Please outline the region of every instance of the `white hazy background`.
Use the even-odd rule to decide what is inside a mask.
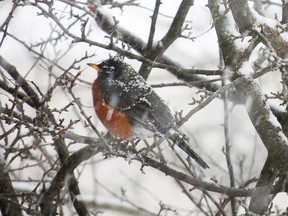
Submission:
[[[103,185],[110,191],[120,196],[124,189],[127,198],[138,205],[151,211],[157,213],[160,202],[178,210],[192,210],[196,208],[175,183],[174,179],[146,166],[143,174],[140,170],[141,164],[137,162],[130,163],[121,158],[111,158],[104,161],[102,155],[98,154],[90,160],[84,163],[75,173],[80,173],[79,184],[84,199],[105,203],[116,203],[123,204],[120,199],[115,198],[100,185]],[[214,178],[221,184],[229,186],[229,180],[225,157],[222,151],[224,145],[223,112],[223,101],[216,99],[202,110],[194,115],[181,129],[189,137],[194,149],[202,156],[211,167],[211,169],[203,171],[206,179]],[[219,57],[216,34],[214,28],[210,30],[212,22],[206,1],[196,0],[190,11],[186,22],[192,27],[192,35],[196,37],[194,40],[178,39],[165,54],[186,67],[193,67],[199,69],[217,69],[219,62]],[[258,176],[264,163],[267,153],[252,125],[243,106],[230,103],[230,120],[229,124],[231,145],[231,156],[234,166],[235,178],[238,183]],[[28,46],[40,42],[49,36],[51,29],[55,24],[43,16],[37,16],[38,10],[31,6],[17,8],[8,30],[20,40],[25,42]],[[35,56],[15,40],[7,36],[3,45],[0,49],[0,54],[10,63],[15,66],[23,75],[27,75],[26,79],[34,81],[45,91],[49,82],[45,67]],[[116,53],[96,47],[90,47],[83,43],[71,44],[71,38],[58,43],[55,47],[48,46],[42,54],[53,60],[56,51],[61,53],[70,46],[68,53],[58,62],[64,68],[69,66],[75,59],[79,59],[87,52],[96,56],[80,64],[82,72],[81,78],[91,83],[97,76],[93,69],[87,67],[85,63],[92,62],[98,63]],[[151,1],[137,1],[143,7],[123,7],[123,10],[106,7],[102,9],[119,19],[119,25],[147,42],[150,24],[155,2]],[[193,98],[199,98],[198,89],[185,87],[167,87],[154,89],[166,101],[172,112],[183,110],[184,114],[196,106],[190,104]],[[169,1],[163,0],[160,9],[160,14],[157,24],[155,39],[160,39],[167,31],[181,1],[177,0]],[[80,84],[74,88],[75,95],[80,98],[87,114],[92,116],[93,121],[100,131],[105,131],[95,114],[92,105],[91,86],[84,84]],[[280,89],[279,74],[271,73],[264,76],[259,82],[266,94]],[[166,83],[179,81],[165,70],[154,69],[147,81],[151,84]],[[100,30],[91,17],[87,26],[92,29],[88,37],[98,42],[109,44],[108,38],[104,38],[105,33]],[[63,107],[73,100],[68,96],[59,91],[54,94],[50,107]],[[11,2],[6,0],[0,2],[0,24],[5,19],[11,7]],[[279,194],[274,201],[274,207],[282,209],[288,207],[288,200],[285,194]],[[74,132],[83,135],[96,136],[79,124],[74,126]],[[163,143],[164,152],[172,163],[177,161],[171,150]],[[65,8],[63,4],[55,1],[54,6],[61,14],[69,13],[69,8]],[[19,173],[23,179],[28,177],[36,179],[42,173],[32,172]],[[272,19],[275,13],[280,17],[280,8],[272,7],[266,11]],[[31,190],[31,183],[15,182],[15,187],[24,188]],[[73,116],[70,112],[57,117],[67,119],[79,119],[79,116]],[[141,63],[134,60],[127,60],[137,71]],[[245,157],[242,176],[240,178],[239,162]],[[72,151],[83,147],[83,145],[75,144],[68,148]],[[121,215],[112,211],[105,211],[102,215]],[[75,34],[80,34],[80,27],[72,30]],[[7,98],[0,94],[1,102],[5,103]],[[215,168],[211,159],[222,168]],[[55,66],[55,74],[61,74]],[[76,74],[79,71],[70,71]],[[66,215],[70,214],[67,208]],[[219,198],[219,193],[214,195]],[[15,163],[15,167],[20,165]],[[55,154],[52,149],[51,153]]]

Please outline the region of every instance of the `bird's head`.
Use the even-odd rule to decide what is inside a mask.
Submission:
[[[114,76],[112,77],[120,76],[125,69],[127,67],[125,63],[118,59],[112,58],[111,58],[104,61],[99,64],[91,63],[86,64],[99,72],[99,76]]]

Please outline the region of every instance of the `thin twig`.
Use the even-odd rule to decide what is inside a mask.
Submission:
[[[224,110],[224,128],[225,146],[225,152],[224,152],[226,159],[228,170],[230,180],[230,184],[231,188],[235,188],[235,182],[233,166],[231,158],[231,153],[230,151],[231,147],[229,129],[229,116],[228,97],[228,93],[226,90],[223,94]],[[231,205],[232,215],[236,216],[237,211],[236,208],[236,201],[234,197],[232,197],[231,200]],[[225,85],[225,80],[224,76],[223,79],[222,84]]]
[[[155,3],[155,5],[153,13],[151,20],[150,31],[148,40],[146,49],[145,54],[146,52],[145,56],[147,55],[147,51],[148,53],[152,50],[153,46],[154,36],[156,27],[156,23],[160,7],[161,3],[161,0],[156,0]]]

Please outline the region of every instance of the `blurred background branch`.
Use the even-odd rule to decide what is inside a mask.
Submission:
[[[186,0],[166,2],[158,0],[148,2],[132,0],[116,1],[112,0],[86,1],[4,1],[0,2],[0,154],[2,168],[0,174],[1,200],[0,206],[2,215],[97,215],[103,211],[120,215],[238,215],[246,211],[259,214],[286,213],[287,206],[278,209],[277,197],[287,191],[287,166],[288,162],[287,127],[287,5],[285,1],[256,1],[218,0],[198,1]],[[166,142],[160,145],[158,136],[143,140],[119,140],[107,134],[93,113],[92,100],[90,93],[91,84],[97,75],[88,72],[86,62],[100,62],[110,56],[120,56],[153,85],[175,114],[177,128],[190,138],[190,142],[204,157],[209,159],[210,170],[204,171],[171,146],[167,149]]]

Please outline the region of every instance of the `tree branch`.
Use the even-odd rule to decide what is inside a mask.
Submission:
[[[200,88],[205,88],[211,91],[216,91],[220,86],[212,83],[206,82],[207,80],[201,76],[197,76],[198,73],[206,75],[216,75],[222,73],[218,70],[213,70],[211,71],[207,70],[187,69],[187,71],[180,69],[183,67],[174,61],[170,58],[164,55],[158,57],[157,61],[150,60],[146,58],[133,55],[128,52],[123,52],[123,50],[115,49],[115,47],[107,47],[99,46],[106,49],[113,49],[119,53],[122,53],[129,58],[136,59],[150,65],[150,67],[158,67],[163,68],[167,70],[180,79],[184,81],[195,81],[195,87]],[[95,19],[99,27],[109,35],[114,35],[121,38],[122,41],[127,44],[143,56],[145,56],[146,44],[144,41],[131,34],[130,32],[124,29],[117,25],[117,33],[115,30],[114,23],[111,22],[112,18],[101,10],[98,9],[96,19]],[[86,40],[87,43],[94,45],[94,42]],[[89,13],[92,17],[95,16],[93,11]]]
[[[274,158],[270,160],[269,167],[265,166],[262,170],[260,178],[256,187],[266,184],[267,190],[256,191],[250,202],[251,211],[262,214],[263,209],[267,209],[270,201],[269,196],[271,192],[269,188],[273,185],[275,178],[267,178],[266,172],[272,169],[276,174],[288,169],[286,165],[288,158],[287,141],[282,131],[281,125],[277,121],[270,109],[266,104],[266,100],[262,94],[258,85],[251,78],[241,77],[233,82],[240,97],[246,106],[246,110],[256,130],[268,151],[268,158]],[[209,7],[212,13],[224,61],[226,66],[232,67],[236,74],[241,75],[238,70],[242,67],[243,63],[249,59],[252,49],[246,53],[237,48],[234,37],[236,38],[238,32],[229,31],[227,24],[235,21],[241,32],[247,32],[251,35],[258,35],[258,41],[262,41],[269,49],[275,59],[274,63],[278,64],[282,61],[278,57],[284,57],[288,50],[283,48],[285,45],[276,30],[261,22],[261,21],[255,23],[256,19],[249,9],[247,1],[240,1],[232,0],[229,3],[234,19],[229,18],[229,13],[221,13],[219,9],[221,6],[220,2],[210,0]],[[261,30],[261,32],[254,30],[258,23]],[[279,178],[283,178],[280,174]]]
[[[158,53],[157,56],[161,56],[169,47],[181,34],[183,24],[189,11],[191,6],[192,6],[194,1],[192,0],[182,0],[182,1],[175,16],[171,25],[168,31],[165,35],[160,41],[157,46],[156,49],[158,49]],[[154,56],[156,55],[155,53]]]
[[[87,160],[98,153],[106,150],[102,146],[95,143],[95,145],[90,145],[81,149],[67,157],[67,158],[60,169],[57,173],[55,177],[54,177],[48,190],[44,193],[39,202],[40,203],[41,211],[44,216],[49,216],[54,215],[55,210],[54,201],[55,197],[59,194],[60,190],[64,187],[65,179],[68,183],[71,182],[71,179],[77,181],[72,171],[81,163],[86,160]],[[79,215],[88,215],[88,212],[85,206],[83,209],[81,204],[83,201],[81,198],[80,193],[73,195],[72,200],[77,203],[77,206],[81,205],[80,208],[75,208]],[[71,187],[75,184],[70,183]],[[72,192],[71,188],[68,189]],[[77,190],[79,190],[78,188],[77,186]]]
[[[32,102],[30,105],[37,110],[46,114],[49,120],[53,125],[57,126],[57,123],[50,109],[46,107],[40,107],[40,104],[38,96],[28,83],[20,74],[15,67],[11,65],[0,55],[0,64],[11,76],[19,85],[19,87],[23,89]],[[72,200],[76,211],[84,213],[86,215],[88,214],[88,210],[82,200],[73,199],[79,195],[80,195],[80,191],[77,185],[77,181],[73,173],[71,175],[70,181],[68,182],[68,186],[70,194]],[[70,155],[63,139],[57,135],[55,131],[50,131],[55,142],[55,146],[61,162],[63,164],[68,157]],[[55,208],[48,208],[47,210],[53,211]],[[22,97],[22,93],[17,95]],[[50,199],[50,205],[52,201]]]
[[[283,24],[287,24],[288,22],[288,2],[286,0],[282,0],[282,18],[281,23]]]
[[[19,85],[24,91],[30,99],[31,102],[29,103],[33,102],[35,108],[37,108],[41,105],[40,104],[39,98],[36,92],[31,87],[27,82],[20,74],[15,67],[9,63],[0,55],[0,66],[4,68],[10,75]]]
[[[273,170],[274,175],[280,174],[288,169],[288,142],[282,130],[281,126],[278,122],[276,118],[272,113],[268,106],[266,106],[266,99],[261,93],[259,86],[252,80],[242,77],[240,81],[235,84],[235,87],[245,102],[246,110],[250,118],[252,123],[266,148],[268,152],[269,163],[266,161],[269,165],[269,167],[265,166],[262,171],[260,178],[257,185],[262,186],[264,182],[268,188],[272,185],[275,178],[271,178],[264,173]],[[263,210],[266,210],[269,204],[268,199],[269,193],[269,189],[265,192],[266,191],[257,192],[258,196],[253,196],[251,200],[250,205],[252,211],[259,214],[264,214]],[[266,197],[263,195],[266,194]],[[281,178],[281,174],[279,177]]]
[[[225,145],[224,154],[225,154],[228,171],[229,172],[230,184],[231,188],[235,188],[235,182],[234,171],[232,162],[231,157],[231,153],[230,149],[231,149],[229,123],[229,116],[228,97],[228,91],[225,91],[223,95],[224,111],[224,129]],[[236,202],[236,201],[232,196],[231,201],[231,207],[232,215],[235,216],[237,215]],[[222,84],[225,85],[225,78],[222,79]]]
[[[253,193],[254,193],[255,189],[240,189],[232,188],[220,185],[205,182],[197,178],[194,178],[185,174],[181,172],[179,172],[171,168],[164,164],[145,156],[143,159],[147,165],[161,171],[167,175],[187,183],[201,190],[204,190],[225,194],[232,197],[244,197],[249,196]],[[261,190],[260,187],[259,190]]]
[[[6,166],[4,161],[1,158],[0,165],[0,194],[5,194],[5,198],[8,200],[2,201],[0,203],[0,207],[2,215],[9,216],[19,215],[19,216],[23,215],[21,209],[20,204],[18,200],[9,175],[8,170]]]
[[[151,23],[149,36],[146,49],[145,54],[145,56],[149,54],[148,53],[152,50],[153,46],[154,36],[155,32],[156,24],[157,19],[161,3],[161,0],[156,0],[155,3],[154,11],[152,16],[151,19]]]
[[[149,50],[148,49],[146,54],[145,52],[145,57],[153,61],[157,61],[169,47],[181,34],[183,24],[190,8],[193,3],[193,0],[182,0],[182,1],[175,16],[171,25],[168,31],[163,38],[159,41],[155,47]],[[140,66],[139,73],[145,79],[147,79],[149,75],[152,68],[151,66],[144,63]]]
[[[271,193],[271,189],[275,180],[277,177],[277,170],[275,173],[275,171],[271,165],[271,160],[272,158],[268,156],[268,157],[261,171],[261,173],[257,182],[256,187],[266,187],[266,189],[258,191],[256,188],[255,194],[254,192],[251,197],[251,201],[249,205],[249,210],[257,214],[264,214],[266,211],[272,199],[270,195]]]
[[[232,12],[235,22],[236,20],[237,26],[238,26],[241,33],[243,33],[246,31],[251,31],[255,22],[255,19],[250,10],[247,0],[240,0],[242,1],[236,0],[230,0],[229,3],[230,8]]]
[[[139,158],[131,158],[140,161],[145,166],[152,167],[162,172],[166,175],[168,175],[176,179],[180,180],[201,190],[205,190],[218,193],[225,194],[232,197],[247,197],[252,195],[256,190],[260,191],[267,190],[266,186],[252,189],[243,189],[232,188],[217,184],[212,183],[208,183],[198,178],[193,177],[189,175],[187,175],[172,168],[147,156],[144,154]],[[64,136],[68,138],[76,141],[92,143],[94,142],[94,144],[88,146],[72,154],[69,158],[70,163],[74,160],[75,163],[82,162],[77,156],[72,156],[76,158],[76,159],[70,159],[71,156],[75,154],[83,156],[83,161],[88,159],[99,152],[105,153],[105,152],[109,153],[99,140],[96,140],[96,144],[94,138],[89,137],[85,137],[69,132]],[[46,193],[56,196],[57,195],[55,190],[56,184],[50,191]],[[65,174],[59,170],[57,175],[59,175],[58,179],[63,179]],[[65,171],[67,174],[70,168],[63,168]],[[120,155],[116,155],[120,157],[125,157],[125,155],[118,154]],[[63,180],[52,180],[56,183]],[[94,145],[98,147],[97,152],[94,148]],[[272,187],[271,191],[272,193],[276,190]],[[65,167],[68,167],[67,159]],[[85,160],[85,155],[88,155]],[[72,166],[76,166],[76,164]]]

